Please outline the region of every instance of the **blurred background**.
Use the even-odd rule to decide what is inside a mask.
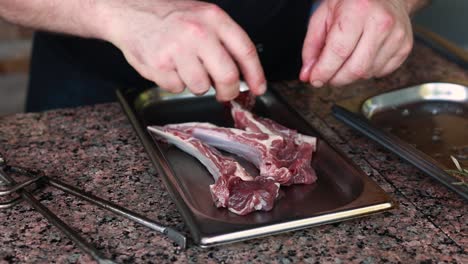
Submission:
[[[0,115],[20,112],[24,111],[24,103],[26,94],[26,90],[28,78],[28,71],[29,57],[32,44],[31,40],[33,32],[27,29],[17,27],[0,20]]]
[[[14,26],[0,20],[0,115],[23,112],[28,78],[28,70],[29,58],[32,46],[31,40],[33,32],[30,30]],[[466,52],[468,52],[468,16],[466,15],[468,11],[468,0],[432,0],[432,4],[428,7],[418,12],[413,18],[413,23],[429,30],[445,38]]]

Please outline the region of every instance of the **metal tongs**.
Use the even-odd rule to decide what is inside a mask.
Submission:
[[[0,155],[0,181],[9,186],[0,190],[0,196],[6,196],[16,192],[19,196],[13,199],[0,203],[0,209],[4,209],[12,207],[22,201],[25,201],[46,218],[48,221],[59,229],[79,247],[85,252],[92,256],[98,263],[115,263],[114,261],[105,258],[95,247],[90,244],[74,230],[38,201],[26,187],[36,185],[36,189],[45,185],[51,186],[87,201],[101,208],[150,228],[165,235],[176,243],[182,249],[186,249],[186,237],[172,228],[163,226],[145,217],[113,203],[80,190],[74,187],[55,179],[48,177],[42,173],[7,165],[4,159]],[[31,179],[21,183],[17,183],[8,173],[10,172],[29,177]]]

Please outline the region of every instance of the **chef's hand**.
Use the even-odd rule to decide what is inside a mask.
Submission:
[[[303,65],[300,75],[300,79],[305,82],[309,82],[316,87],[320,87],[327,83],[336,86],[345,85],[357,80],[383,76],[392,72],[402,64],[412,49],[413,43],[412,30],[409,15],[410,6],[406,0],[324,0],[310,18],[308,30],[304,43],[302,54],[303,60]]]
[[[242,74],[250,89],[254,94],[259,95],[266,91],[266,82],[256,49],[246,32],[238,25],[220,8],[216,5],[198,1],[184,0],[142,0],[129,2],[125,0],[116,2],[108,12],[108,34],[107,39],[121,50],[129,63],[144,77],[153,81],[162,88],[173,93],[178,93],[183,91],[185,87],[195,94],[204,94],[212,84],[216,89],[216,98],[221,101],[227,101],[236,97],[239,93],[239,75]]]

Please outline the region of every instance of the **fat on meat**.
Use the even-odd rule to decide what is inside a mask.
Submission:
[[[282,136],[262,133],[249,132],[235,128],[219,127],[210,123],[189,122],[191,123],[186,123],[166,125],[166,127],[183,131],[189,134],[207,144],[214,147],[237,155],[254,164],[259,170],[259,175],[265,177],[270,178],[283,185],[289,182],[292,176],[293,176],[289,168],[284,165],[290,165],[279,158],[279,153],[283,152],[284,144],[284,140]]]
[[[296,130],[290,129],[270,119],[254,115],[253,113],[244,108],[239,104],[231,100],[231,112],[235,125],[237,128],[252,132],[281,136],[284,140],[283,147],[277,154],[278,159],[282,161],[284,166],[288,167],[292,175],[289,181],[283,184],[285,185],[298,184],[310,184],[316,181],[317,177],[315,171],[312,167],[311,164],[313,153],[316,149],[317,142],[316,138],[298,133]]]
[[[185,152],[199,160],[207,169],[215,180],[215,183],[209,186],[212,197],[217,207],[225,207],[232,212],[240,215],[244,215],[254,211],[268,211],[272,209],[279,190],[279,184],[271,179],[264,177],[254,177],[246,172],[244,168],[234,159],[223,155],[214,148],[209,146],[185,131],[178,128],[152,126],[147,129],[158,139],[174,145]]]

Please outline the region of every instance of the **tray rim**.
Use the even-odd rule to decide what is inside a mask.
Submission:
[[[384,92],[367,98],[362,101],[359,113],[367,118],[371,118],[376,114],[384,109],[395,107],[408,104],[420,102],[422,98],[426,101],[445,101],[453,103],[460,103],[462,104],[468,101],[468,86],[465,85],[447,82],[431,82],[429,83],[424,83],[389,91]],[[379,107],[379,103],[385,99],[393,100],[395,96],[401,98],[401,102],[390,104],[385,106]],[[460,89],[464,96],[462,101],[453,94],[454,89],[456,90]],[[409,93],[404,96],[400,94],[405,92]],[[443,87],[448,86],[450,87]]]
[[[144,129],[126,98],[123,89],[117,89],[117,96],[122,107],[138,136],[158,173],[163,180],[164,184],[182,217],[189,229],[194,241],[202,248],[226,244],[295,230],[335,222],[366,216],[388,210],[397,207],[396,202],[376,183],[366,175],[359,166],[358,166],[342,152],[329,143],[293,108],[288,105],[285,101],[278,97],[276,93],[272,92],[274,97],[279,101],[308,126],[314,130],[322,140],[348,163],[360,172],[360,176],[363,183],[363,189],[362,193],[349,203],[341,206],[334,209],[336,213],[324,215],[318,215],[311,217],[290,221],[252,228],[250,227],[245,230],[232,232],[228,234],[201,237],[200,230],[196,224],[196,218],[191,210],[183,200],[182,195],[178,189],[171,181],[167,174],[172,170],[158,144],[154,144],[150,134]],[[380,202],[376,196],[371,202],[362,201],[362,196],[367,192],[372,192],[377,190],[382,197]],[[158,161],[163,160],[164,164]],[[363,202],[366,206],[361,206]]]
[[[227,234],[214,236],[201,239],[201,247],[209,247],[215,245],[221,245],[233,242],[247,240],[253,238],[258,238],[280,233],[303,229],[304,228],[327,224],[348,220],[374,214],[394,208],[395,204],[392,202],[383,203],[344,211],[331,214],[327,214],[281,223],[259,227],[257,228],[240,231]]]
[[[381,92],[370,92],[359,96],[355,98],[341,100],[336,102],[332,107],[332,114],[339,120],[373,140],[380,144],[388,150],[410,163],[414,166],[439,182],[468,201],[468,187],[460,185],[453,184],[454,177],[445,171],[448,168],[438,162],[425,153],[412,146],[412,145],[394,135],[383,130],[372,124],[368,118],[362,113],[363,103],[372,98],[381,95],[405,89],[410,89],[427,84],[438,83],[456,84],[468,88],[467,84],[446,81],[432,82],[418,84],[389,90]]]

